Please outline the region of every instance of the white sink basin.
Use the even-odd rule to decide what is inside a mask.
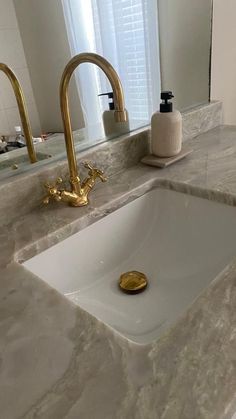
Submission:
[[[146,344],[158,338],[186,309],[200,293],[222,270],[236,254],[236,208],[170,190],[155,189],[112,213],[106,217],[24,263],[25,267],[84,309],[131,340],[141,344]],[[132,270],[144,272],[149,280],[149,285],[143,293],[136,295],[128,295],[121,292],[118,286],[119,274]]]

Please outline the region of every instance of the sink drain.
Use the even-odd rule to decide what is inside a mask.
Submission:
[[[120,289],[124,292],[130,294],[135,294],[140,293],[145,290],[148,284],[148,282],[147,278],[145,274],[137,271],[131,271],[129,272],[124,273],[120,276],[119,285]]]

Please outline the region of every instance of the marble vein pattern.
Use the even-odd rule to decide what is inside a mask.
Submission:
[[[194,151],[188,158],[171,167],[162,170],[138,164],[123,168],[119,175],[112,175],[106,184],[98,184],[91,196],[91,203],[89,207],[77,209],[54,204],[47,208],[36,207],[28,213],[22,212],[7,225],[6,218],[1,226],[0,278],[0,419],[232,419],[236,409],[236,258],[202,293],[162,338],[147,345],[138,345],[130,342],[63,297],[25,269],[19,262],[25,260],[69,236],[139,196],[156,187],[169,188],[236,206],[236,127],[220,126],[189,141],[189,145]]]
[[[215,101],[208,104],[194,108],[183,113],[183,141],[191,139],[202,133],[206,132],[218,126],[223,123],[223,111],[221,102]]]

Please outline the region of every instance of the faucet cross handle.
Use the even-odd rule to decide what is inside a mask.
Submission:
[[[99,177],[102,182],[106,182],[107,180],[108,179],[104,176],[104,172],[103,171],[96,168],[92,166],[89,162],[85,162],[84,165],[84,167],[88,169],[88,172],[89,176],[95,179]]]
[[[46,196],[43,200],[43,202],[46,206],[49,203],[50,199],[53,199],[57,201],[61,201],[61,193],[62,191],[58,189],[58,186],[63,182],[62,178],[58,177],[56,181],[54,185],[53,185],[48,182],[47,181],[44,185],[47,191],[47,195]]]

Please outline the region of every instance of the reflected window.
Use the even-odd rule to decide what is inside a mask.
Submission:
[[[126,106],[131,120],[148,123],[153,112],[158,108],[160,93],[160,73],[158,27],[157,0],[62,0],[69,42],[72,55],[84,52],[95,52],[105,57],[114,67],[120,76],[124,89]],[[80,96],[87,126],[101,122],[101,113],[108,108],[107,99],[99,99],[97,94],[111,91],[109,83],[103,73],[95,66],[83,63],[77,74],[77,79]]]

